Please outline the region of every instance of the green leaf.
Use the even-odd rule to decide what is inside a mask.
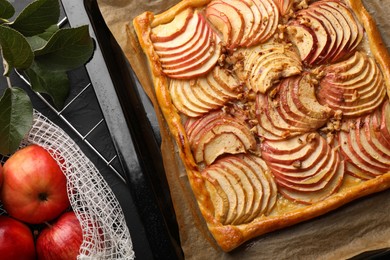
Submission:
[[[27,37],[27,40],[31,47],[33,51],[43,48],[47,43],[47,42],[58,29],[59,29],[57,25],[53,25],[46,29],[44,33],[29,37]]]
[[[0,0],[0,18],[4,19],[8,19],[12,17],[14,15],[15,11],[14,7],[12,5],[9,1],[5,0]]]
[[[92,39],[89,34],[88,26],[86,25],[81,27],[62,29],[60,29],[56,32],[52,36],[44,47],[35,51],[36,60],[38,60],[43,68],[49,69],[54,67],[59,70],[71,70],[79,67],[87,62],[90,58],[93,52],[94,47]]]
[[[59,19],[60,13],[60,9],[58,0],[36,0],[27,6],[16,18],[13,22],[8,25],[10,26],[26,36],[31,36],[42,33],[50,26],[57,23]]]
[[[11,88],[7,88],[4,93],[0,100],[0,154],[7,155],[13,153],[19,146],[21,141],[29,131],[32,125],[33,119],[33,110],[31,102],[27,94],[20,88],[13,87]]]
[[[69,92],[69,86],[70,84],[66,72],[62,70],[46,70],[42,68],[39,62],[34,62],[30,68],[25,71],[29,79],[31,84],[32,90],[36,92],[48,94],[52,99],[55,106],[59,109],[63,107]]]
[[[25,69],[29,67],[33,62],[34,56],[33,52],[29,44],[24,36],[15,30],[4,26],[0,25],[0,43],[2,50],[3,57],[8,65],[5,69],[4,75],[8,75],[10,70],[13,68],[20,69]]]

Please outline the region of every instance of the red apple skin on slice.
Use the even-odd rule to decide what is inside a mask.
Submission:
[[[224,42],[227,48],[232,50],[233,49],[238,48],[244,34],[245,26],[245,22],[243,16],[237,8],[221,0],[217,0],[211,2],[206,8],[206,14],[208,8],[212,8],[219,12],[219,15],[227,17],[230,23],[231,31],[231,41],[227,43],[224,38]],[[224,29],[220,32],[222,32],[226,29]]]
[[[175,79],[192,79],[207,74],[217,63],[221,53],[220,38],[210,26],[201,13],[192,11],[192,9],[186,9],[170,22],[156,27],[152,29],[152,34],[154,38],[156,52],[160,59],[162,70],[166,76]]]
[[[217,218],[225,225],[233,224],[237,225],[247,223],[258,217],[270,214],[276,203],[277,195],[277,186],[265,162],[259,157],[248,154],[241,154],[233,156],[227,156],[216,161],[210,166],[205,168],[201,173],[208,184],[206,186],[212,197],[215,210],[214,215]]]
[[[187,26],[189,22],[193,15],[193,10],[188,8],[179,13],[172,21],[166,24],[163,24],[156,27],[152,28],[151,37],[152,42],[162,42],[171,40],[184,32],[187,28]]]
[[[347,173],[355,177],[365,180],[374,178],[388,172],[390,167],[390,146],[389,123],[385,123],[390,119],[389,102],[387,99],[379,108],[370,114],[354,119],[350,119],[344,122],[344,131],[340,131],[338,134],[338,142],[341,148],[341,150],[347,162]]]
[[[313,132],[285,140],[272,141],[268,140],[263,142],[261,146],[262,156],[274,175],[279,190],[282,195],[291,200],[305,204],[311,204],[321,201],[330,196],[337,191],[342,182],[344,174],[344,165],[338,151],[327,144],[325,139],[316,132]],[[331,159],[323,161],[323,167],[315,167],[315,164],[319,162],[324,155]],[[289,173],[283,171],[279,171],[280,167],[291,169]],[[317,158],[312,158],[312,154],[316,154]],[[306,164],[307,159],[311,164]]]
[[[302,62],[307,63],[311,60],[318,47],[318,41],[317,37],[312,29],[312,28],[305,26],[301,24],[297,21],[293,20],[292,22],[288,24],[286,30],[288,38],[297,48],[299,52]]]
[[[189,128],[186,129],[187,134],[196,163],[204,163],[208,165],[212,164],[218,157],[224,154],[235,154],[256,149],[256,141],[248,125],[238,117],[232,117],[231,115],[218,111],[214,111],[200,118],[195,122],[191,123]]]
[[[317,95],[319,101],[322,105],[326,105],[335,111],[339,110],[343,112],[343,116],[348,118],[360,116],[371,112],[381,105],[386,95],[386,88],[384,84],[383,76],[375,62],[372,58],[360,52],[355,52],[355,54],[348,59],[344,61],[327,66],[324,71],[326,76],[321,80]]]

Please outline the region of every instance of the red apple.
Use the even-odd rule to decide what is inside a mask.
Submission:
[[[69,207],[69,200],[67,195],[66,178],[57,163],[45,149],[37,145],[30,145],[16,152],[8,159],[4,165],[3,174],[3,185],[0,196],[5,210],[12,216],[27,223],[36,224],[51,220],[59,216],[65,209]]]
[[[37,252],[38,260],[67,260],[76,259],[81,245],[83,240],[82,230],[79,222],[74,212],[70,211],[62,214],[55,222],[42,230],[38,237],[36,241],[36,248]]]
[[[36,254],[33,235],[31,231],[28,226],[21,222],[9,217],[5,216],[0,216],[0,258],[3,260],[28,260],[30,259],[35,260]]]

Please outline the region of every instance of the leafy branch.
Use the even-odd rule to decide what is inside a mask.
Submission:
[[[12,70],[16,69],[27,76],[31,84],[31,88],[35,92],[47,94],[51,99],[55,107],[59,109],[63,107],[69,92],[69,81],[67,72],[84,64],[90,59],[93,53],[93,41],[89,35],[88,26],[82,26],[75,28],[58,28],[57,24],[60,16],[60,8],[58,0],[36,0],[24,8],[13,21],[8,20],[15,16],[15,10],[12,4],[7,0],[0,0],[0,56],[4,65],[3,75],[6,79],[7,85],[3,93],[0,93],[0,154],[6,155],[12,153],[18,148],[20,143],[32,126],[33,116],[33,107],[27,93],[22,89],[13,85],[9,76]]]

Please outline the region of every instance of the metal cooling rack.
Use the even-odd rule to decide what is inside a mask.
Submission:
[[[70,108],[78,103],[86,102],[82,98],[88,91],[88,95],[92,95],[96,98],[92,83],[89,79],[87,72],[82,76],[89,80],[85,85],[77,89],[75,93],[71,93],[64,107],[60,110],[56,109],[46,97],[39,93],[35,93],[73,132],[103,161],[124,183],[126,181],[120,165],[119,159],[117,153],[106,155],[103,153],[108,150],[112,151],[116,151],[112,142],[112,139],[110,143],[103,147],[98,147],[96,145],[101,137],[100,135],[93,136],[98,130],[102,131],[101,127],[106,128],[102,130],[109,133],[105,119],[98,103],[94,104],[93,110],[97,121],[89,122],[87,126],[85,122],[81,125],[76,124],[70,120],[66,113]],[[57,25],[61,28],[69,26],[68,18],[64,16]],[[31,86],[29,80],[20,72],[16,71],[16,73],[27,85]],[[111,145],[110,149],[107,149],[107,145]]]

